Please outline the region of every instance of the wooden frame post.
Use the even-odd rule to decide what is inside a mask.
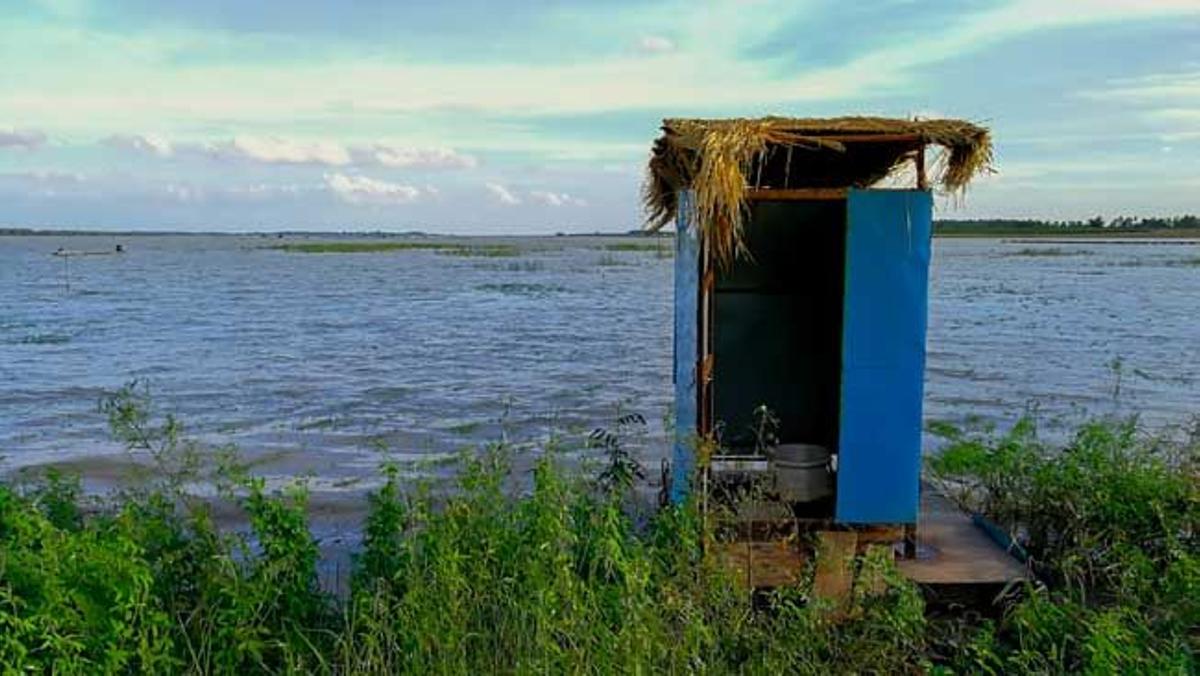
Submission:
[[[923,143],[917,147],[915,160],[917,179],[917,190],[928,190],[928,184],[926,170],[926,159],[925,155],[926,147]]]

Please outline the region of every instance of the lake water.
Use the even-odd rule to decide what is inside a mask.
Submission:
[[[307,254],[265,249],[275,238],[198,236],[0,237],[0,470],[50,463],[70,464],[102,483],[122,473],[122,449],[110,439],[96,404],[103,394],[136,377],[149,383],[159,408],[177,413],[191,433],[208,442],[236,442],[270,478],[310,475],[317,491],[355,490],[375,476],[381,443],[401,462],[435,459],[506,433],[516,440],[544,437],[551,428],[576,441],[622,412],[639,412],[649,419],[649,439],[641,451],[650,466],[662,455],[661,428],[671,398],[672,262],[663,252],[607,250],[615,238],[513,238],[519,256],[457,256],[429,250],[366,254]],[[974,239],[937,239],[932,275],[926,417],[961,422],[975,416],[1004,425],[1034,401],[1049,424],[1090,414],[1139,410],[1150,427],[1183,423],[1200,408],[1200,244],[1027,243]],[[80,250],[110,249],[119,242],[127,248],[125,255],[62,259],[49,254],[59,247]]]

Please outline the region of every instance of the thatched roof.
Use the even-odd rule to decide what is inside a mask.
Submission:
[[[666,119],[663,124],[663,134],[654,144],[643,192],[648,228],[655,230],[676,219],[679,190],[693,189],[692,217],[720,260],[728,261],[739,250],[742,221],[746,210],[747,189],[759,188],[867,187],[877,183],[914,160],[927,143],[940,146],[945,150],[931,168],[932,179],[947,191],[961,191],[974,176],[991,169],[992,147],[988,129],[961,120],[912,120],[869,117],[813,118],[768,117],[759,119]]]

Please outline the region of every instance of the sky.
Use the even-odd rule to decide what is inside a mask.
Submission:
[[[0,226],[205,230],[420,230],[445,233],[533,233],[630,230],[643,223],[638,198],[647,152],[663,117],[862,114],[965,118],[993,128],[998,173],[976,181],[964,196],[940,196],[938,218],[1027,217],[1063,219],[1200,212],[1200,0],[592,0],[576,2],[525,0],[0,0]]]

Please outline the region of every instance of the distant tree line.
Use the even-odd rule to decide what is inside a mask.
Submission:
[[[1122,216],[1107,220],[1099,215],[1086,220],[997,219],[949,220],[937,220],[933,226],[936,234],[1011,233],[1063,233],[1119,231],[1123,232],[1200,230],[1200,217],[1193,214],[1169,217],[1140,217]]]

